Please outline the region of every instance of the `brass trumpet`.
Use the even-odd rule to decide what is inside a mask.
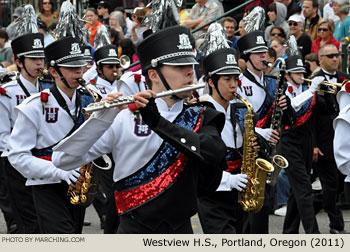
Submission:
[[[317,90],[317,92],[324,92],[332,94],[336,94],[337,92],[337,87],[342,88],[342,86],[349,82],[350,82],[350,80],[345,80],[341,83],[337,83],[328,81],[323,81],[319,86]],[[312,79],[309,79],[303,78],[304,81],[312,83]]]

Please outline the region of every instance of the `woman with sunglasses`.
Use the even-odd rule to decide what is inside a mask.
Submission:
[[[333,34],[335,28],[334,23],[332,20],[328,19],[321,21],[318,27],[318,38],[312,42],[311,53],[318,53],[321,47],[322,47],[327,44],[332,44],[336,46],[339,51],[339,49],[340,43],[336,40]]]
[[[58,14],[55,13],[53,2],[52,0],[40,0],[39,3],[39,9],[38,18],[39,18],[45,22],[47,26],[49,26],[54,23],[58,21]]]
[[[290,16],[288,20],[290,35],[294,36],[297,42],[297,44],[299,48],[303,58],[304,59],[306,55],[310,53],[311,49],[312,41],[308,34],[304,32],[304,20],[300,14],[295,14],[291,16]]]
[[[275,39],[273,38],[277,38],[288,39],[286,38],[286,34],[283,29],[283,28],[276,26],[277,27],[273,27],[270,31],[270,40]]]

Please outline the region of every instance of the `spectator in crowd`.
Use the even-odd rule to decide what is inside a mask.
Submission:
[[[238,29],[240,36],[242,36],[248,33],[246,31],[245,29],[245,25],[243,20],[242,19],[239,23]]]
[[[55,41],[55,40],[51,34],[50,33],[45,22],[39,18],[38,17],[37,22],[38,27],[40,34],[41,32],[44,36],[44,45],[45,47],[51,43]]]
[[[334,29],[334,23],[331,19],[328,19],[321,21],[318,27],[318,29],[319,35],[317,39],[312,42],[311,54],[312,53],[318,53],[321,47],[322,47],[327,44],[334,44],[337,48],[339,50],[340,43],[335,38],[333,35]]]
[[[125,36],[128,31],[129,30],[131,31],[133,25],[133,21],[128,17],[126,12],[124,8],[122,7],[118,7],[114,10],[116,11],[120,11],[123,15],[125,23],[127,28],[124,30],[124,34]]]
[[[189,14],[189,13],[186,9],[186,0],[183,0],[182,3],[181,7],[179,9],[178,7],[178,12],[180,19],[180,25],[184,25],[184,23],[187,18]]]
[[[8,35],[5,29],[0,29],[0,57],[2,66],[6,68],[7,67],[12,64],[13,64],[11,57],[12,55],[12,51],[11,47],[6,47],[5,45],[8,40]]]
[[[39,0],[39,5],[38,3],[39,9],[38,18],[42,19],[46,24],[48,26],[49,26],[53,23],[58,21],[58,13],[56,13],[54,8],[53,1],[54,0]]]
[[[283,28],[276,26],[277,27],[273,27],[270,31],[270,39],[269,39],[270,41],[275,38],[281,38],[286,40],[287,38],[285,33],[283,29]]]
[[[347,0],[334,0],[332,1],[333,5],[333,8],[334,14],[338,16],[340,19],[335,25],[334,35],[335,39],[339,41],[343,38],[348,36],[349,35],[348,30],[350,26],[350,18],[348,15],[350,6],[350,2]]]
[[[270,47],[271,46],[276,52],[276,56],[277,58],[286,56],[285,55],[285,52],[287,48],[287,45],[285,40],[280,38],[276,38],[272,39]]]
[[[312,41],[313,41],[317,38],[318,26],[322,19],[318,14],[318,0],[304,0],[303,5],[303,16],[305,17],[304,32],[308,34]]]
[[[235,28],[236,30],[237,23],[235,19],[231,17],[225,17],[222,22],[222,26],[223,26],[226,32],[226,37],[227,35],[228,42],[231,48],[236,48],[237,40],[238,40],[236,36],[235,38]]]
[[[109,28],[108,33],[109,31],[109,37],[111,44],[115,45],[118,49],[119,44],[121,39],[118,32],[116,30]],[[120,55],[119,50],[118,51],[118,55]]]
[[[304,20],[301,15],[297,14],[291,16],[288,20],[288,22],[290,30],[290,35],[294,35],[295,39],[296,39],[299,50],[301,52],[301,56],[304,58],[306,55],[310,53],[311,49],[312,42],[309,36],[303,31],[304,27]]]
[[[120,40],[119,47],[120,45],[121,51],[121,55],[125,55],[129,57],[130,60],[130,64],[140,61],[136,53],[136,48],[131,39],[127,38],[124,39]],[[135,72],[141,69],[141,65],[139,64],[137,65],[132,67],[127,70],[130,71]]]
[[[89,8],[86,13],[85,16],[87,22],[88,20],[88,23],[84,25],[88,28],[90,37],[89,43],[93,46],[94,46],[94,39],[96,35],[97,29],[102,25],[104,25],[99,21],[98,17],[98,13],[96,9],[94,8]]]
[[[217,17],[219,16],[220,10],[220,6],[213,0],[196,0],[196,4],[192,6],[190,13],[184,23],[188,28],[193,29],[197,28],[213,20]],[[201,31],[194,33],[195,39],[201,38],[199,37],[206,32],[207,28],[208,27],[205,27],[201,29]]]
[[[276,2],[283,3],[287,8],[287,14],[286,19],[289,19],[289,17],[295,14],[299,14],[301,12],[301,8],[300,7],[295,0],[274,0],[274,2]]]
[[[104,26],[109,26],[110,10],[110,6],[108,2],[104,1],[100,1],[97,6],[97,10],[99,18],[102,24],[106,25]]]
[[[142,22],[145,17],[146,13],[145,9],[135,8],[132,15],[133,25],[131,30],[128,30],[128,31],[125,37],[131,39],[135,45],[136,47],[143,39],[143,32],[148,28],[144,26],[143,27]]]
[[[269,47],[266,56],[266,61],[267,63],[271,63],[273,65],[275,62],[277,55],[276,56],[276,52],[273,48]],[[277,76],[278,73],[279,75],[279,69],[275,68],[270,68],[272,67],[267,66],[265,70],[265,74],[271,76]]]
[[[311,78],[312,77],[313,77],[315,73],[320,71],[320,67],[318,55],[317,53],[310,53],[305,56],[305,67],[307,71],[307,77]]]
[[[127,29],[125,25],[125,24],[122,13],[118,11],[115,11],[111,13],[109,19],[109,25],[110,29],[114,30],[118,33],[119,39],[119,40],[124,38],[124,29],[125,27]],[[124,21],[124,22],[124,24],[121,23],[119,22],[122,21]],[[123,25],[124,25],[124,27],[123,29]]]
[[[289,27],[287,22],[286,21],[287,7],[283,4],[278,2],[274,2],[268,6],[267,14],[272,24],[265,29],[265,40],[269,42],[270,41],[269,39],[270,31],[272,28],[277,26],[282,27],[288,38],[289,36]]]
[[[8,33],[8,37],[9,41],[11,41],[15,38],[16,30],[16,24],[19,18],[22,14],[24,10],[25,9],[21,6],[19,7],[17,7],[12,15],[13,21],[7,26],[6,31]]]
[[[333,4],[334,3],[330,2],[326,4],[325,4],[323,8],[323,16],[321,16],[325,19],[331,19],[333,20],[335,24],[340,20],[340,18],[334,14],[333,5]]]

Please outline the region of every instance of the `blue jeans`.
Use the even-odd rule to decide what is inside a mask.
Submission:
[[[284,206],[282,205],[287,205],[287,203],[289,196],[290,188],[290,184],[285,169],[281,169],[281,170],[278,176],[276,184],[277,196],[277,206],[278,208]]]

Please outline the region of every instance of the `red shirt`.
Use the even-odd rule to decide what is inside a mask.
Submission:
[[[320,45],[321,39],[319,36],[317,39],[312,42],[311,53],[318,53],[320,49]],[[340,43],[333,37],[335,36],[333,36],[324,44],[332,44],[336,46],[339,51],[339,49]]]
[[[98,27],[101,27],[99,26],[104,25],[99,21],[98,20],[94,26],[88,23],[84,25],[88,28],[89,31],[90,39],[89,43],[93,46],[94,46],[94,40]]]

